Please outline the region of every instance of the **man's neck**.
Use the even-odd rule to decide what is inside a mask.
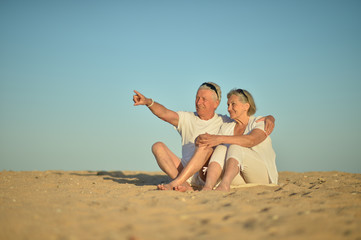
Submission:
[[[215,113],[211,113],[213,114],[205,115],[201,115],[203,116],[198,115],[201,120],[205,120],[206,121],[212,119],[215,115]]]

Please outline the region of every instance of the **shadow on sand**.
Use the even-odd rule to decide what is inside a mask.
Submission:
[[[72,173],[72,175],[85,176],[104,176],[103,180],[111,180],[118,183],[123,184],[133,184],[137,186],[158,185],[158,184],[167,183],[171,180],[168,176],[162,174],[152,173],[147,174],[145,173],[137,173],[118,171],[100,171],[98,172],[89,172],[89,174],[86,174]]]

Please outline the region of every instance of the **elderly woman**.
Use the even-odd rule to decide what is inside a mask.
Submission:
[[[261,117],[255,117],[256,107],[253,97],[248,91],[240,89],[234,89],[229,92],[227,96],[228,100],[228,111],[233,122],[223,124],[218,135],[214,135],[204,134],[199,136],[197,142],[199,146],[217,147],[213,153],[208,166],[206,180],[203,190],[211,190],[220,182],[216,190],[229,191],[231,185],[240,185],[248,183],[266,184],[273,183],[277,184],[278,176],[275,160],[275,153],[272,147],[271,139],[264,130],[264,121],[256,121]]]

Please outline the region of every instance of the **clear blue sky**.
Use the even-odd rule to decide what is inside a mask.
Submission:
[[[157,171],[158,167],[150,150],[152,142],[163,141],[180,156],[180,136],[172,127],[153,116],[146,107],[133,107],[132,97],[134,89],[174,110],[195,111],[194,101],[197,88],[203,81],[214,81],[222,87],[223,97],[218,113],[227,114],[225,94],[234,87],[247,89],[254,95],[258,109],[257,115],[273,115],[276,119],[276,128],[271,136],[277,155],[277,163],[279,171],[329,171],[334,170],[361,173],[360,121],[361,113],[361,1],[344,0],[264,1],[165,0],[93,1],[30,1],[2,0],[0,7],[0,170],[128,170]]]

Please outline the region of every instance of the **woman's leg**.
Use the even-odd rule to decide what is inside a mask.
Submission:
[[[249,183],[268,184],[269,182],[268,172],[264,162],[260,158],[256,152],[249,148],[242,147],[237,145],[231,145],[228,150],[227,155],[227,159],[224,177],[223,178],[218,190],[229,191],[231,185],[240,185],[245,183]]]
[[[212,190],[219,180],[222,173],[226,155],[227,151],[227,147],[224,145],[220,145],[218,146],[217,146],[212,155],[208,166],[207,171],[206,181],[203,189],[201,190]]]
[[[230,189],[231,184],[235,178],[236,176],[240,174],[240,169],[238,165],[238,161],[237,160],[233,158],[230,158],[226,161],[225,172],[221,182],[216,189],[216,190],[225,191],[229,191]]]
[[[207,176],[205,184],[202,190],[203,191],[213,190],[214,186],[216,185],[218,180],[222,173],[222,169],[218,162],[213,162],[208,165],[207,174]]]
[[[251,157],[256,155],[249,153],[250,157],[246,158],[243,159],[242,168],[242,175],[246,182],[246,183],[263,184],[269,184],[270,182],[267,169],[265,163],[259,158],[255,157]]]

